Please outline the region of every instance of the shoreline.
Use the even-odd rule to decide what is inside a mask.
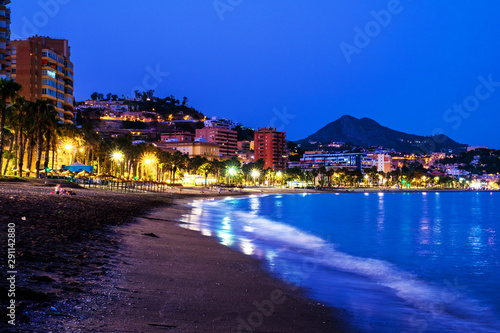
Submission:
[[[265,271],[260,261],[218,243],[215,238],[203,236],[199,232],[180,227],[180,216],[189,211],[188,203],[201,198],[175,199],[171,206],[157,208],[128,225],[115,228],[118,236],[123,242],[119,255],[123,260],[117,269],[113,287],[108,286],[103,294],[116,292],[113,297],[121,302],[108,307],[105,317],[91,316],[82,321],[75,321],[70,327],[73,332],[79,329],[110,330],[137,332],[155,332],[162,329],[170,329],[176,332],[250,332],[254,331],[285,332],[348,332],[347,324],[338,318],[343,316],[338,309],[331,308],[306,297],[305,291],[281,281]]]
[[[19,225],[17,237],[19,244],[17,255],[19,262],[16,329],[26,331],[79,332],[155,332],[170,329],[177,332],[216,331],[250,331],[254,330],[296,332],[348,331],[345,321],[339,320],[345,314],[306,298],[304,292],[273,277],[264,269],[259,261],[218,243],[215,239],[178,226],[180,215],[187,208],[180,204],[194,200],[246,195],[250,193],[191,193],[156,195],[150,193],[136,194],[96,191],[75,187],[76,196],[49,195],[51,187],[37,182],[11,184],[0,182],[0,218],[2,222],[16,220]],[[2,290],[2,302],[6,302],[4,288],[0,286]],[[0,328],[12,329],[1,321]],[[3,265],[1,276],[7,271]]]
[[[191,281],[196,288],[180,284],[173,295],[181,309],[187,309],[194,304],[201,304],[193,314],[194,321],[188,327],[189,318],[171,317],[179,322],[171,323],[160,318],[135,331],[140,332],[170,328],[180,332],[193,332],[203,325],[225,325],[222,331],[235,330],[235,322],[248,330],[248,318],[253,314],[255,324],[260,321],[259,310],[253,302],[277,301],[268,306],[286,309],[267,317],[261,313],[264,327],[269,331],[280,331],[295,320],[303,320],[303,333],[311,329],[311,319],[320,324],[312,331],[323,332],[323,324],[332,326],[326,331],[349,331],[342,309],[329,308],[305,297],[304,291],[272,277],[262,266],[260,261],[218,243],[216,239],[179,226],[180,214],[187,209],[181,203],[204,199],[221,199],[228,196],[239,196],[275,194],[328,193],[332,192],[310,190],[306,191],[271,189],[264,192],[228,192],[224,193],[195,189],[183,189],[183,193],[156,194],[152,193],[125,193],[86,189],[74,186],[77,196],[49,195],[53,184],[47,186],[38,181],[13,183],[0,182],[0,220],[2,224],[2,234],[7,235],[6,222],[17,221],[19,279],[18,284],[18,322],[23,332],[39,327],[55,332],[86,331],[86,326],[80,326],[84,319],[96,331],[109,332],[112,326],[133,318],[136,310],[141,313],[140,318],[148,318],[162,309],[151,309],[150,304],[156,304],[156,294],[146,293],[140,299],[151,300],[137,306],[123,300],[138,300],[137,295],[140,291],[123,285],[125,273],[135,278],[138,285],[154,280],[160,291],[163,284],[157,281]],[[174,274],[163,276],[161,271],[155,270],[139,279],[140,273],[147,272],[147,268],[134,272],[131,267],[139,267],[149,259],[150,268],[168,264],[176,268]],[[203,277],[212,287],[208,302],[202,303]],[[285,291],[290,303],[278,304],[282,298],[272,290]],[[225,278],[222,293],[214,285],[219,275]],[[226,305],[224,316],[214,316],[215,308]],[[207,315],[196,316],[207,308],[214,319],[207,324]],[[259,281],[266,281],[265,286],[255,287],[253,279],[247,277],[257,276]],[[142,257],[146,242],[154,256]],[[0,300],[5,303],[7,292],[2,283]],[[237,287],[240,281],[246,281],[245,293]],[[175,312],[175,307],[165,312],[180,315],[187,312]],[[2,242],[2,257],[6,254],[6,242]],[[1,277],[7,272],[3,261]],[[286,332],[294,332],[295,324]],[[192,278],[197,274],[201,274],[198,280]],[[241,301],[246,301],[246,308],[241,305]],[[182,258],[175,256],[176,252],[182,254]],[[372,193],[384,192],[372,189]],[[181,265],[192,262],[192,266]],[[438,192],[458,192],[446,190]],[[68,325],[74,325],[73,331]]]

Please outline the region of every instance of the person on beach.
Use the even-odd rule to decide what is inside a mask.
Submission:
[[[62,188],[60,184],[57,184],[55,188],[55,192],[53,192],[57,195],[61,194],[62,195],[75,195],[77,194],[72,191],[66,191],[66,190]]]
[[[60,194],[68,194],[65,192],[67,191],[63,189],[60,184],[57,184],[55,188],[55,194],[59,195]]]

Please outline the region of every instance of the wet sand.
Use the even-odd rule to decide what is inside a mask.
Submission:
[[[0,219],[2,223],[1,234],[6,235],[5,224],[14,220],[18,223],[16,234],[19,277],[17,299],[17,330],[30,332],[158,332],[167,330],[175,332],[335,332],[348,330],[340,319],[345,314],[303,297],[303,291],[277,280],[264,271],[257,260],[219,244],[212,238],[178,227],[176,221],[186,208],[178,204],[172,206],[172,201],[181,195],[125,194],[76,189],[77,196],[56,196],[47,194],[52,189],[40,183],[21,183],[15,184],[0,182]],[[1,275],[2,281],[0,301],[5,302],[5,263],[2,259]],[[2,258],[7,251],[2,241]],[[190,194],[182,194],[183,199],[189,198]],[[143,216],[134,222],[134,216]]]

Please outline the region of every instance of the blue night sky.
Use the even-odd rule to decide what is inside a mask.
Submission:
[[[250,127],[274,126],[287,132],[289,140],[301,139],[345,114],[357,117],[369,117],[390,128],[420,135],[443,133],[462,143],[500,148],[499,124],[500,116],[500,24],[500,2],[492,0],[478,2],[468,1],[395,0],[283,1],[245,0],[192,0],[188,1],[156,0],[131,1],[115,0],[15,0],[12,4],[12,38],[25,38],[35,34],[69,39],[75,68],[75,96],[78,101],[88,99],[93,91],[130,96],[136,87],[153,88],[161,98],[173,94],[179,99],[187,95],[190,104],[206,115],[226,117]]]

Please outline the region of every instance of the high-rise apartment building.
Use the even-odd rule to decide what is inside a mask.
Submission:
[[[40,99],[48,100],[57,110],[61,119],[67,123],[73,123],[73,102],[74,98],[73,87],[74,83],[73,78],[73,64],[70,60],[70,48],[68,44],[68,40],[62,39],[54,39],[46,37],[37,36],[31,37],[26,40],[11,41],[11,59],[12,63],[11,78],[23,86],[22,91],[19,93],[28,100],[33,101]]]
[[[276,129],[269,128],[266,128],[255,131],[254,138],[255,160],[263,159],[265,163],[263,168],[271,168],[275,170],[282,170],[286,168],[286,163],[287,159],[286,154],[286,134],[283,132],[276,131]]]
[[[10,69],[11,63],[9,58],[10,54],[10,21],[11,13],[9,8],[6,6],[12,2],[9,0],[0,0],[0,78],[10,78]]]
[[[220,148],[219,149],[221,156],[226,157],[236,157],[237,147],[237,131],[232,130],[225,128],[215,126],[217,127],[207,127],[200,129],[196,129],[196,137],[203,138],[209,142],[218,144]]]

